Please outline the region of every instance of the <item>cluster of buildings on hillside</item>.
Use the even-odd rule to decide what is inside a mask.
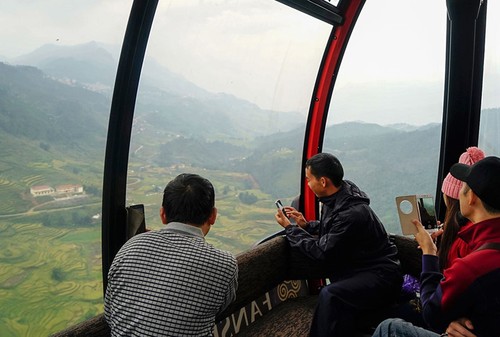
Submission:
[[[64,185],[59,185],[54,188],[50,186],[46,185],[32,186],[30,189],[30,193],[35,197],[41,196],[45,196],[71,194],[75,194],[84,193],[83,185],[73,184],[66,184]]]

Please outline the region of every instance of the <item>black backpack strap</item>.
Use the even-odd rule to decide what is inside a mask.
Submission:
[[[492,249],[499,250],[500,252],[500,243],[494,242],[489,242],[482,245],[477,249],[474,251],[477,251],[487,249]]]

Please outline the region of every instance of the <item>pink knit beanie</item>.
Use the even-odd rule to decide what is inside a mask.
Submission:
[[[442,188],[442,192],[448,196],[455,199],[459,199],[459,192],[462,186],[462,182],[453,177],[449,172],[443,181]],[[470,165],[472,165],[485,157],[484,152],[480,149],[476,147],[470,147],[459,157],[459,163]]]

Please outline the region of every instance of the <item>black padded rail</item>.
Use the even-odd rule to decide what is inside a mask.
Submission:
[[[104,314],[101,314],[77,324],[55,334],[51,335],[51,337],[109,337],[111,332],[104,318]]]
[[[421,273],[422,261],[422,251],[418,247],[418,243],[412,238],[399,235],[390,235],[393,241],[397,247],[398,251],[398,257],[401,263],[402,270],[403,274],[409,274],[419,279]]]
[[[279,236],[238,255],[237,256],[239,270],[237,295],[235,301],[222,313],[217,317],[217,321],[221,321],[286,280],[321,278],[326,277],[327,272],[321,265],[299,257],[297,252],[292,252],[285,237]],[[290,299],[282,303],[248,327],[242,330],[237,336],[275,336],[279,335],[298,336],[307,336],[316,301],[316,296],[306,296],[294,299]],[[421,271],[421,253],[414,239],[397,235],[390,235],[398,248],[399,256],[402,266],[403,272],[418,277]],[[51,337],[110,337],[110,331],[102,314],[55,334]],[[293,325],[285,323],[294,321]]]
[[[275,287],[281,282],[285,280],[288,267],[289,248],[285,238],[281,237],[276,237],[243,253],[237,255],[238,267],[238,286],[236,299],[228,308],[217,317],[217,321],[221,320],[228,316]]]

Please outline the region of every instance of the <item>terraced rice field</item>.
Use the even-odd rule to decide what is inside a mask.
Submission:
[[[66,221],[55,226],[44,226],[44,217],[57,217],[64,212],[69,212],[69,219],[78,206],[48,203],[34,207],[44,198],[32,198],[27,194],[23,210],[19,209],[20,191],[29,191],[29,186],[47,184],[43,175],[23,176],[17,185],[0,175],[1,200],[0,211],[0,286],[0,337],[17,337],[46,336],[102,312],[103,308],[102,295],[100,220],[91,225],[84,226]],[[217,196],[218,219],[207,237],[207,242],[236,254],[248,249],[257,241],[281,229],[274,221],[275,206],[272,199],[254,186],[248,186],[249,177],[242,173],[216,172],[197,172],[214,182]],[[163,184],[172,177],[180,173],[157,169],[129,178],[127,204],[142,203],[146,205],[146,223],[150,229],[162,228],[159,218],[159,209],[162,197]],[[258,201],[250,205],[242,204],[238,197],[240,191],[250,192],[258,197]],[[97,206],[92,206],[93,210],[79,209],[82,213],[92,213]],[[10,197],[17,203],[9,202]]]
[[[71,229],[51,228],[35,223],[14,224],[1,220],[0,225],[0,303],[0,329],[2,336],[46,336],[67,326],[69,322],[79,322],[82,318],[92,316],[102,311],[102,301],[100,231],[99,227]]]

